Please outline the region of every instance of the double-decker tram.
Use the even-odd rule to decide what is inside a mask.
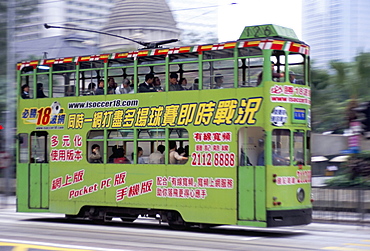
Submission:
[[[235,225],[268,227],[310,224],[311,218],[310,115],[309,47],[297,38],[293,30],[275,25],[247,26],[237,41],[214,44],[148,49],[119,53],[37,60],[17,63],[18,106],[17,110],[17,211],[22,212],[50,212],[101,221],[108,221],[115,217],[132,222],[139,216],[157,217],[176,229],[190,226]]]

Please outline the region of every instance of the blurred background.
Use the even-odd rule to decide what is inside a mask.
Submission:
[[[312,106],[311,113],[312,137],[311,148],[313,176],[313,186],[318,189],[324,187],[334,202],[335,191],[328,192],[328,187],[345,187],[356,188],[357,200],[342,209],[351,212],[366,213],[370,208],[369,182],[370,178],[369,166],[365,160],[370,157],[366,150],[370,150],[370,47],[370,0],[279,0],[241,1],[212,0],[22,0],[0,0],[0,138],[0,195],[13,195],[15,191],[15,107],[16,103],[15,68],[17,62],[41,59],[97,54],[121,51],[135,50],[139,47],[130,41],[94,33],[61,29],[45,29],[44,24],[74,28],[95,30],[118,35],[141,41],[156,41],[178,37],[179,41],[168,46],[215,43],[236,40],[241,33],[244,26],[271,23],[294,29],[299,38],[311,46],[311,82]],[[319,199],[314,206],[321,210],[338,208]],[[353,162],[361,152],[360,161],[365,161],[362,168],[353,168]],[[344,193],[343,200],[355,197]],[[357,188],[368,191],[360,195]],[[315,193],[324,193],[323,190],[314,190]]]

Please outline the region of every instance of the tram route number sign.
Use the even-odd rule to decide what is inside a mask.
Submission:
[[[275,25],[261,25],[259,26],[248,26],[244,28],[242,35],[241,33],[240,39],[260,38],[273,37],[279,36],[282,37],[298,40],[298,38],[295,33],[292,29]]]

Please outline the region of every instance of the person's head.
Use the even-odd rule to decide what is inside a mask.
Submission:
[[[289,79],[291,83],[293,83],[296,77],[296,74],[294,72],[290,71],[289,74]]]
[[[163,145],[158,145],[157,150],[163,154],[163,153],[165,150],[165,146]]]
[[[43,84],[41,83],[37,83],[37,90],[42,90],[43,88]]]
[[[154,78],[154,74],[152,73],[148,73],[150,74],[146,74],[145,77],[145,82],[149,84],[151,84],[152,83]]]
[[[177,84],[178,74],[176,73],[171,73],[170,76],[170,83],[173,84]]]
[[[181,147],[177,148],[177,150],[178,154],[182,154],[186,151],[185,150],[184,148],[180,146]]]
[[[102,78],[100,81],[99,79],[99,83],[98,87],[100,88],[104,88],[104,81]]]
[[[28,84],[24,84],[24,86],[23,84],[21,88],[22,92],[27,92],[28,94],[29,90],[29,85]]]
[[[89,82],[88,89],[88,90],[92,91],[95,90],[96,84],[92,82],[90,84]]]
[[[169,141],[169,148],[172,150],[176,150],[177,146],[175,141]]]
[[[125,89],[126,88],[130,86],[130,80],[126,78],[125,78],[122,83]]]
[[[223,81],[223,76],[218,74],[218,75],[215,76],[215,82],[217,87],[220,87],[222,85]]]
[[[185,78],[181,78],[179,82],[181,84],[179,85],[186,86],[187,84],[187,79]]]
[[[111,78],[108,78],[108,86],[110,87],[114,87],[116,83],[115,82],[114,78],[113,77],[109,77]]]
[[[91,148],[92,149],[92,153],[93,152],[99,151],[100,147],[98,144],[93,144]]]
[[[156,86],[160,86],[161,84],[160,78],[158,77],[154,77],[153,85],[154,84]]]
[[[143,155],[143,149],[140,147],[138,147],[137,150],[137,156],[139,157]]]

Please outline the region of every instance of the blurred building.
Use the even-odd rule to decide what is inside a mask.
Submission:
[[[328,68],[328,62],[334,60],[347,62],[352,61],[357,54],[361,52],[369,52],[370,50],[370,21],[370,0],[304,0],[302,7],[302,26],[303,40],[311,46],[311,56],[315,67]]]
[[[218,38],[218,28],[217,24],[218,14],[218,1],[208,0],[166,0],[171,8],[172,12],[178,27],[181,31],[180,43],[184,45],[198,43],[204,44],[217,42]]]
[[[170,39],[179,39],[180,35],[180,30],[177,28],[176,23],[168,6],[165,0],[117,0],[113,8],[106,25],[102,30],[104,32],[117,35],[144,42],[160,41]],[[131,41],[111,36],[101,35],[99,48],[104,52],[123,50],[135,50],[143,47]],[[169,46],[175,46],[172,42]]]

